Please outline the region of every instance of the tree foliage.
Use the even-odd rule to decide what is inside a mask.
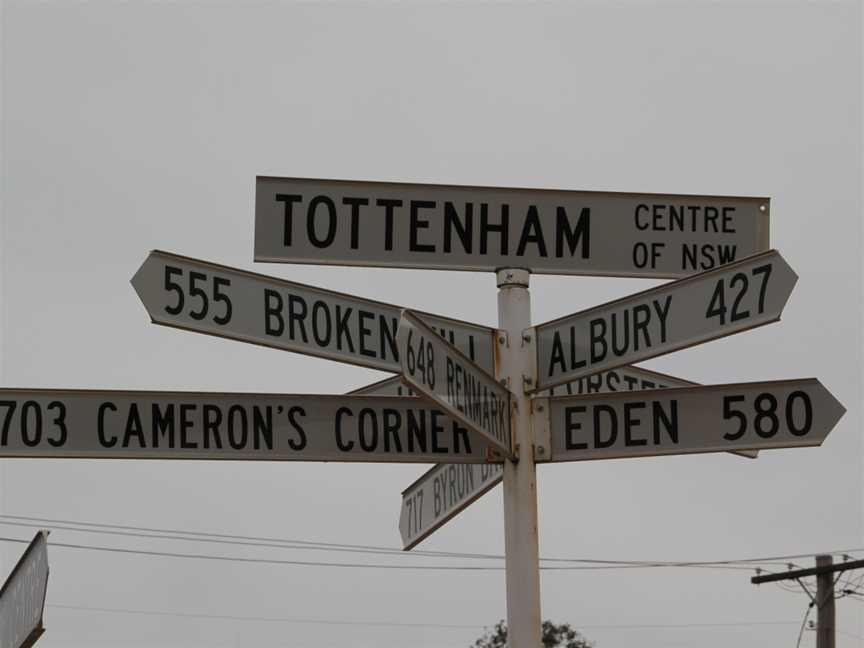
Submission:
[[[568,624],[557,625],[548,620],[542,622],[542,631],[541,636],[542,648],[593,648],[594,644],[586,639]],[[507,648],[507,624],[502,620],[497,623],[492,629],[487,631],[473,644],[472,648]]]

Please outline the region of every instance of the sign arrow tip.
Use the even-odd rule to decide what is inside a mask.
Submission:
[[[151,260],[158,250],[151,250],[131,279],[130,282],[139,300],[145,309],[152,322],[156,323],[151,313],[147,298],[147,277]]]
[[[820,388],[824,391],[825,397],[826,416],[827,428],[826,435],[830,433],[847,411],[844,405],[819,381]]]

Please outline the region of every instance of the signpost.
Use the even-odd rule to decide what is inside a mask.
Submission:
[[[777,251],[769,251],[720,268],[676,281],[534,327],[533,333],[537,340],[538,390],[569,382],[598,372],[633,363],[777,321],[797,280],[797,276]]]
[[[401,307],[158,251],[152,251],[131,281],[153,323],[393,372],[399,372],[395,340]],[[424,313],[417,313],[424,321],[488,371],[494,367],[493,332],[490,328]]]
[[[255,261],[485,271],[523,267],[536,274],[591,275],[676,278],[718,266],[769,249],[769,198],[597,192],[259,177],[256,181],[255,218]]]
[[[439,408],[431,407],[419,398],[328,395],[299,395],[232,393],[0,389],[0,457],[45,457],[115,459],[208,459],[285,461],[418,462],[485,463],[494,447],[462,426]]]
[[[820,445],[841,417],[844,407],[815,379],[704,386],[629,365],[778,320],[798,278],[777,251],[769,250],[769,199],[761,198],[518,189],[257,177],[255,205],[255,261],[496,272],[498,290],[498,329],[477,325],[159,251],[152,251],[131,281],[154,323],[400,374],[345,395],[0,389],[0,457],[383,462],[439,462],[404,491],[399,526],[404,548],[410,549],[494,486],[503,481],[505,565],[509,643],[516,648],[539,646],[541,628],[536,463],[726,451],[751,456],[762,449]],[[529,284],[531,273],[661,278],[678,280],[538,326],[532,326]],[[30,646],[40,634],[48,570],[44,534],[36,537],[0,592],[0,648]]]
[[[448,413],[456,420],[485,438],[505,456],[512,457],[510,392],[496,381],[495,377],[486,372],[453,346],[449,344],[410,311],[403,311],[398,330],[397,341],[403,382],[418,394],[425,397]]]
[[[44,632],[43,615],[49,571],[47,553],[47,532],[40,531],[35,536],[14,568],[0,590],[0,648],[31,648]]]
[[[621,393],[533,400],[536,426],[541,427],[545,418],[550,440],[552,462],[710,452],[815,446],[820,445],[845,412],[843,406],[815,379],[802,379],[653,390],[637,393]]]

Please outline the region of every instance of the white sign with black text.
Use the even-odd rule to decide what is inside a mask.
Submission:
[[[205,459],[283,461],[421,462],[484,463],[495,448],[441,410],[418,398],[332,395],[298,395],[235,393],[12,389],[0,389],[0,457],[42,457],[120,459]]]
[[[447,463],[434,466],[403,491],[399,527],[404,550],[408,551],[503,480],[503,464],[457,464]]]
[[[791,380],[675,388],[637,392],[534,399],[535,420],[547,420],[552,462],[744,450],[756,450],[820,445],[846,410],[816,379]]]
[[[271,277],[159,251],[152,251],[131,281],[153,322],[158,324],[393,372],[399,372],[395,339],[401,307]],[[417,313],[421,319],[485,369],[491,370],[494,365],[493,346],[493,329],[427,313]]]
[[[777,321],[797,281],[797,276],[777,251],[772,250],[717,269],[668,283],[618,300],[533,327],[525,333],[536,335],[538,391],[603,371],[630,364]]]
[[[47,551],[47,533],[40,531],[35,536],[14,568],[0,590],[0,648],[28,648],[34,645],[44,632],[43,617],[49,571]]]
[[[447,412],[456,420],[484,437],[506,456],[512,456],[510,394],[493,376],[474,363],[454,346],[448,343],[410,311],[403,311],[397,335],[397,344],[402,372],[401,377],[407,386]]]
[[[769,249],[769,198],[599,192],[259,177],[256,181],[255,216],[255,261],[269,262],[491,271],[504,267],[525,268],[536,274],[557,274],[679,278]]]

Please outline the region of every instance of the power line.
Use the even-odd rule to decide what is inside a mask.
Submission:
[[[61,548],[147,556],[259,564],[364,569],[435,571],[504,571],[505,566],[449,565],[408,565],[373,563],[342,563],[322,561],[308,561],[277,559],[271,559],[173,552],[88,545],[83,544],[63,543],[50,541],[49,546]],[[540,571],[578,571],[674,567],[690,567],[735,570],[751,570],[747,567],[731,565],[648,564],[625,564],[557,566],[540,566]],[[26,543],[30,540],[0,537],[0,542]]]
[[[54,542],[49,542],[50,546],[61,548],[80,550],[99,551],[131,555],[142,555],[156,557],[162,557],[256,564],[363,569],[435,571],[504,571],[504,566],[448,565],[409,565],[370,563],[342,563],[322,561],[309,561],[255,558],[160,551]],[[660,565],[609,564],[605,565],[559,566],[540,566],[541,571],[576,571],[670,567],[706,567],[720,569],[750,569],[745,567],[730,565],[692,565],[680,564]],[[0,541],[26,544],[30,540],[0,537]]]
[[[322,561],[306,561],[241,557],[159,551],[55,542],[51,541],[48,546],[61,548],[160,557],[246,563],[297,566],[397,570],[452,571],[503,571],[504,567],[492,566],[487,567],[468,565],[463,566],[447,565],[409,565],[362,563],[338,563]],[[30,540],[0,537],[0,541],[27,544]]]
[[[807,607],[800,628],[796,644],[796,648],[800,648],[801,641],[803,637],[804,631],[806,626],[807,620],[812,610],[814,603],[810,602]]]
[[[102,613],[173,617],[184,618],[254,622],[310,624],[383,627],[462,629],[479,629],[486,626],[478,624],[456,624],[368,621],[287,617],[267,617],[149,610],[95,607],[65,604],[47,604],[49,608]],[[599,629],[610,630],[723,627],[765,626],[780,625],[796,625],[797,621],[782,621],[755,620],[751,621],[718,622],[631,624],[595,624],[579,625],[580,629]]]
[[[449,565],[408,565],[373,563],[349,563],[256,558],[148,550],[78,544],[49,541],[49,546],[61,548],[147,556],[259,564],[365,569],[437,571],[503,571],[505,566]],[[542,571],[579,571],[621,569],[634,569],[654,567],[685,567],[689,565],[613,564],[598,565],[566,566],[540,566]],[[725,566],[693,565],[695,567],[703,567],[719,569],[750,569],[744,567],[729,565]],[[26,543],[30,540],[0,537],[0,542]]]
[[[401,551],[393,549],[366,549],[336,546],[313,546],[309,543],[297,544],[292,544],[288,541],[284,542],[264,542],[236,540],[228,540],[209,537],[193,537],[182,535],[174,535],[113,530],[109,529],[87,529],[68,526],[61,524],[51,524],[50,529],[55,530],[62,530],[83,533],[91,533],[105,535],[151,539],[173,540],[237,546],[325,551],[371,554],[380,555],[405,555]],[[0,520],[0,525],[33,528],[39,525],[23,522],[13,522]],[[455,553],[445,557],[466,558],[486,558],[482,555],[462,554]]]
[[[276,546],[292,545],[309,547],[315,549],[324,548],[336,550],[360,550],[369,552],[403,554],[402,550],[397,548],[368,545],[323,542],[319,541],[225,534],[221,533],[190,531],[179,529],[152,528],[139,526],[87,522],[27,516],[7,515],[0,515],[0,519],[21,520],[50,524],[57,528],[56,524],[95,527],[120,530],[126,533],[117,535],[135,535],[130,532],[144,532],[182,536],[198,536],[189,540],[197,540],[197,537],[222,540],[240,544],[248,542],[254,543],[258,546],[269,546],[265,543],[271,543]],[[417,551],[412,554],[417,555],[451,557],[462,557],[484,559],[504,559],[502,555],[466,553],[440,552]],[[14,524],[7,522],[3,524]]]
[[[398,548],[377,546],[266,537],[190,531],[179,529],[165,529],[103,523],[86,522],[27,516],[0,515],[3,519],[22,520],[51,524],[54,529],[160,539],[169,539],[279,548],[328,550],[406,556],[405,552]],[[570,558],[540,558],[545,562],[568,563],[581,563],[591,565],[614,567],[687,567],[752,569],[758,565],[777,564],[787,565],[789,560],[811,557],[816,554],[798,554],[794,555],[712,561],[657,561],[609,560]],[[414,551],[412,556],[503,560],[503,555],[469,553]],[[820,553],[838,555],[864,551],[864,547]],[[0,521],[1,525],[36,527],[40,525]],[[583,566],[547,568],[544,569],[587,569]],[[101,529],[77,529],[67,525],[97,527]]]
[[[128,609],[95,607],[63,604],[47,604],[49,608],[103,613],[200,619],[254,622],[330,625],[376,627],[421,628],[461,629],[482,629],[482,625],[427,623],[344,620],[286,617],[269,617],[180,612]]]
[[[699,623],[665,624],[626,624],[604,625],[580,625],[578,629],[661,629],[714,627],[712,628],[728,627],[765,626],[788,625],[795,625],[798,621],[739,621],[737,622]]]

